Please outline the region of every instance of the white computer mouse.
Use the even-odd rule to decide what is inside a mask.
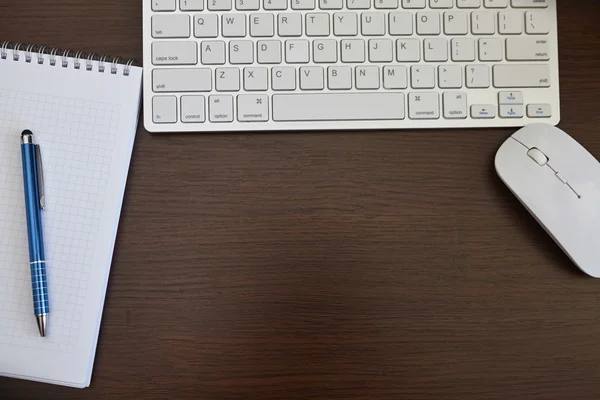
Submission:
[[[582,146],[564,131],[551,125],[543,124],[533,124],[520,129],[502,144],[495,157],[495,168],[501,179],[577,266],[587,274],[596,278],[600,277],[600,163]]]

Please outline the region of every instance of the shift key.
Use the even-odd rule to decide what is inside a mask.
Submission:
[[[197,64],[197,47],[196,42],[190,41],[170,41],[166,42],[156,42],[152,43],[152,63],[155,65],[193,65]]]
[[[550,77],[550,69],[548,65],[544,64],[500,64],[493,67],[493,79],[494,87],[499,88],[545,88],[550,87],[551,82]]]

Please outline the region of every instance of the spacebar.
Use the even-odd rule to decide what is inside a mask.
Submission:
[[[317,94],[312,93],[308,94],[283,94],[273,95],[273,121],[328,121],[371,120],[400,120],[405,118],[405,98],[403,93],[355,93]]]

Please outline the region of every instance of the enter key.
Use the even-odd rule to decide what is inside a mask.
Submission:
[[[506,39],[506,56],[508,61],[547,61],[550,59],[549,48],[549,43],[547,39],[542,37],[516,37]]]

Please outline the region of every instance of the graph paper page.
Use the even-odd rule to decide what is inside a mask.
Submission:
[[[10,50],[8,60],[0,60],[0,375],[10,376],[80,387],[89,385],[114,244],[138,117],[141,75],[141,68],[133,68],[130,76],[123,76],[121,66],[118,74],[100,73],[96,65],[92,71],[74,69],[72,59],[68,68],[58,66],[39,65],[35,56],[33,62],[26,64],[23,52],[19,61],[14,61]],[[40,338],[33,313],[20,143],[20,133],[26,129],[30,129],[41,148],[45,182],[45,209],[42,214],[50,307],[47,337]]]

